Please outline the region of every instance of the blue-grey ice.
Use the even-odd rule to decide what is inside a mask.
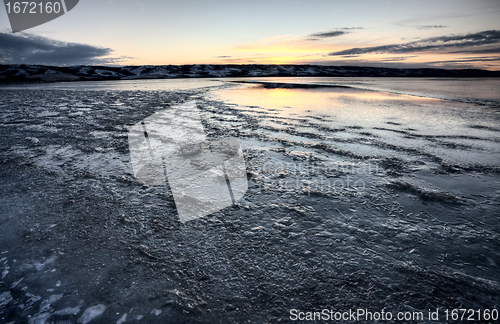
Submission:
[[[30,318],[28,322],[30,324],[46,324],[47,319],[52,315],[50,312],[45,312],[43,313],[39,313]]]
[[[76,306],[78,307],[69,307],[59,310],[56,311],[52,314],[57,315],[77,315],[80,311],[80,306]]]
[[[123,314],[117,322],[116,324],[121,324],[125,323],[127,316],[127,314]]]
[[[107,307],[101,304],[97,304],[99,305],[92,306],[86,309],[82,315],[78,320],[77,323],[86,324],[93,320],[95,318],[103,314],[106,308]]]
[[[156,316],[160,315],[162,312],[162,310],[160,309],[153,309],[151,312],[151,314],[154,314]]]
[[[0,308],[2,308],[4,307],[13,300],[13,296],[12,298],[10,291],[5,291],[7,292],[2,292],[0,295]]]
[[[56,260],[56,256],[53,256],[43,262],[34,262],[33,264],[38,271],[42,270],[45,266],[55,261]]]
[[[10,287],[12,289],[16,287],[20,282],[24,280],[24,277],[20,279],[19,280],[12,283]]]

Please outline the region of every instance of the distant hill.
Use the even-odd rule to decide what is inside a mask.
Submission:
[[[144,79],[198,78],[221,77],[290,77],[294,76],[309,77],[500,77],[500,71],[490,71],[474,69],[453,70],[437,69],[406,69],[371,67],[339,66],[299,65],[172,65],[152,66],[148,65],[115,67],[109,66],[76,66],[62,67],[22,64],[24,65],[0,65],[0,83],[82,81],[117,80]]]

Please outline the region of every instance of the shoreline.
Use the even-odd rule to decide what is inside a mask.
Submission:
[[[44,83],[61,82],[128,80],[167,79],[192,78],[227,78],[252,77],[395,77],[417,78],[421,77],[460,78],[500,78],[500,71],[494,71],[473,69],[451,70],[428,68],[405,69],[357,66],[331,66],[309,65],[189,65],[175,66],[171,65],[163,66],[125,66],[121,67],[105,66],[52,66],[19,64],[15,65],[0,65],[0,84],[8,84],[24,82],[29,83],[39,82]]]

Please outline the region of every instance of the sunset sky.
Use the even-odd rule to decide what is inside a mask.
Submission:
[[[57,65],[98,64],[129,65],[204,64],[311,64],[402,67],[479,68],[500,71],[500,1],[308,1],[237,1],[81,0],[75,8],[59,18],[21,33],[12,33],[5,8],[0,9],[0,63],[23,63]]]

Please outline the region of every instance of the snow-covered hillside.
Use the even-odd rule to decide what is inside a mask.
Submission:
[[[128,66],[79,66],[59,67],[35,65],[0,65],[0,83],[21,82],[89,81],[96,80],[143,79],[197,78],[214,77],[243,77],[310,76],[319,77],[323,76],[336,77],[500,77],[500,71],[469,70],[419,69],[402,69],[371,67],[337,66],[303,65],[201,65]]]

